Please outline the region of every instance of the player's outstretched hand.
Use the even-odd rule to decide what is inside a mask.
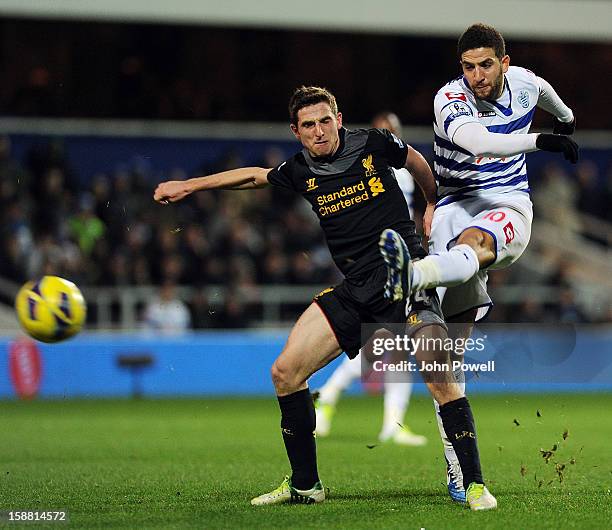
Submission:
[[[548,134],[542,133],[544,134],[539,134],[536,140],[536,147],[541,150],[546,151],[563,153],[565,159],[575,164],[579,158],[579,147],[577,143],[573,141],[570,137],[562,135]]]
[[[555,118],[555,122],[553,128],[553,134],[562,135],[571,135],[575,132],[576,122],[576,118],[574,117],[573,121],[569,122],[562,122]]]
[[[170,202],[176,202],[181,200],[187,196],[190,192],[185,181],[167,181],[159,184],[154,193],[154,200],[163,204],[167,204]]]

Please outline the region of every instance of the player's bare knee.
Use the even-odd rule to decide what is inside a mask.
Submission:
[[[461,397],[461,391],[452,369],[452,351],[448,347],[448,333],[444,327],[437,325],[423,327],[414,337],[422,346],[415,351],[417,362],[422,379],[426,384],[432,396],[438,403],[443,404]]]
[[[457,244],[465,244],[471,247],[476,253],[483,251],[487,249],[487,243],[486,236],[492,239],[490,235],[483,231],[477,228],[468,228],[462,232],[457,240]]]
[[[298,370],[285,360],[279,357],[272,366],[271,371],[272,380],[276,390],[286,393],[297,391],[301,385],[303,379]]]
[[[476,254],[481,268],[490,265],[494,261],[496,256],[495,247],[495,242],[492,236],[488,233],[477,228],[469,228],[462,232],[457,241],[457,245],[462,244],[470,246]]]
[[[432,397],[440,406],[452,401],[465,397],[465,393],[461,389],[459,384],[452,382],[446,384],[437,382],[432,383],[427,383],[428,390],[429,390]]]
[[[271,376],[273,383],[275,387],[283,384],[286,380],[287,370],[283,367],[283,362],[278,359],[272,364],[271,370]]]
[[[442,347],[449,336],[444,326],[432,324],[421,328],[418,332],[413,335],[413,339],[422,346],[415,349],[414,354],[421,366],[425,366],[437,362],[447,362],[450,353]]]

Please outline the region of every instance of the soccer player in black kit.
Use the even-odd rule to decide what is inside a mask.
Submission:
[[[252,505],[288,503],[316,503],[325,500],[325,492],[318,477],[315,437],[315,410],[307,382],[310,376],[345,351],[352,358],[362,345],[362,323],[403,323],[402,332],[416,338],[447,337],[435,291],[417,293],[409,300],[390,302],[382,296],[388,272],[378,247],[382,229],[391,228],[401,234],[409,247],[411,256],[417,259],[425,255],[401,191],[391,169],[406,166],[422,190],[428,203],[424,219],[425,233],[429,230],[436,197],[436,184],[430,168],[422,155],[385,129],[348,130],[342,127],[342,115],[338,110],[335,98],[327,89],[312,87],[299,87],[291,97],[289,108],[291,130],[304,149],[274,169],[247,167],[181,181],[170,181],[159,184],[153,198],[163,204],[179,201],[193,192],[214,189],[240,190],[261,188],[271,184],[298,192],[309,202],[318,217],[334,261],[346,278],[341,284],[319,293],[295,324],[281,353],[272,366],[271,373],[281,411],[281,429],[292,472],[277,489],[252,499]],[[450,371],[442,373],[421,373],[433,397],[439,403],[445,429],[459,456],[466,485],[483,483],[476,440],[474,421],[469,404]],[[416,352],[416,360],[449,362],[448,352]],[[469,506],[473,509],[483,509],[476,498]]]

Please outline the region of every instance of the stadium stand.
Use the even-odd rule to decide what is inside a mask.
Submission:
[[[0,28],[6,37],[0,44],[0,66],[5,80],[0,94],[0,190],[2,228],[0,243],[5,257],[0,264],[0,299],[8,305],[21,281],[49,273],[68,277],[83,286],[90,301],[89,325],[100,328],[135,328],[141,319],[147,301],[164,281],[179,285],[178,294],[189,304],[194,328],[272,326],[292,321],[319,287],[335,283],[338,277],[315,219],[305,203],[295,196],[275,197],[279,190],[261,190],[254,194],[201,194],[163,211],[150,198],[157,181],[232,168],[245,163],[273,167],[297,148],[287,131],[284,103],[293,87],[305,81],[292,66],[298,59],[318,77],[307,81],[329,85],[341,98],[346,121],[365,124],[383,105],[393,107],[407,124],[423,128],[406,138],[426,153],[430,151],[431,98],[441,81],[458,71],[451,38],[408,35],[346,34],[340,43],[333,33],[97,22],[79,22],[2,18]],[[557,163],[542,153],[530,154],[530,175],[537,222],[530,248],[506,282],[506,271],[491,274],[497,306],[491,317],[498,321],[564,319],[595,322],[611,320],[612,167],[609,162],[612,145],[607,131],[582,132],[610,126],[609,111],[598,106],[596,80],[588,73],[610,61],[610,47],[604,43],[540,43],[543,53],[532,54],[534,43],[514,38],[509,52],[515,64],[526,63],[546,77],[571,103],[579,119],[578,135],[588,139],[582,162],[574,169]],[[410,68],[395,68],[412,49],[428,49],[428,55],[415,54]],[[334,56],[320,67],[316,50],[334,45]],[[561,61],[572,62],[572,69],[557,68]],[[373,74],[383,68],[385,84]],[[543,120],[542,112],[535,126],[550,127]],[[438,58],[434,69],[427,63],[434,54]]]

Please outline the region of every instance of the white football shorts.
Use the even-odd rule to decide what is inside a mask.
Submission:
[[[487,292],[487,270],[506,268],[517,260],[525,250],[530,238],[533,213],[531,200],[526,193],[517,192],[469,198],[439,207],[435,210],[429,242],[429,253],[434,254],[447,250],[454,246],[461,233],[471,227],[478,228],[490,234],[495,239],[496,259],[490,266],[481,270],[466,283],[448,288],[438,288],[445,318],[451,318],[473,308],[479,308],[477,320],[484,318],[493,304]]]

